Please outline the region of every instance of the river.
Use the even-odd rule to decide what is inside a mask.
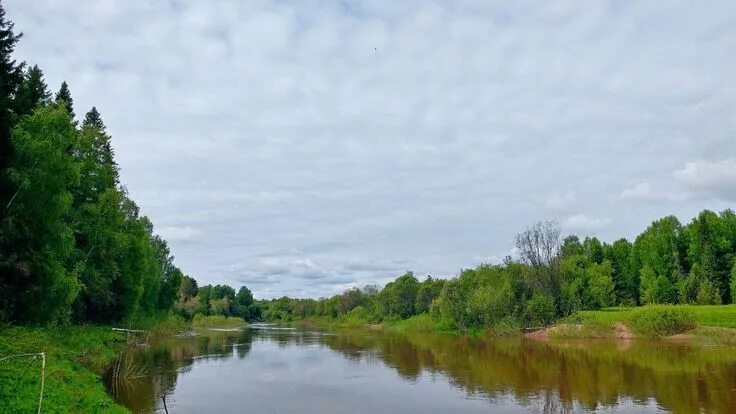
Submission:
[[[199,331],[194,334],[157,340],[147,347],[126,350],[105,378],[108,391],[121,403],[136,413],[164,413],[164,402],[170,414],[191,413],[463,413],[610,412],[643,413],[666,412],[686,413],[703,412],[736,413],[736,350],[728,347],[695,346],[685,342],[634,340],[621,341],[589,340],[540,342],[521,338],[489,339],[470,339],[445,335],[392,333],[375,331],[330,332],[263,325],[233,331]]]

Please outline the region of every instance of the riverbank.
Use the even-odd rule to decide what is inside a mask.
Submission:
[[[112,331],[110,327],[89,326],[41,327],[12,326],[0,328],[0,357],[30,353],[45,352],[44,387],[42,413],[98,412],[113,413],[129,413],[127,409],[119,405],[107,394],[101,378],[102,374],[117,358],[121,349],[126,345],[126,335]],[[0,361],[0,400],[4,406],[2,412],[35,413],[38,407],[41,382],[41,358],[23,357]]]
[[[130,324],[136,330],[124,331],[114,331],[111,326],[72,325],[57,327],[0,326],[0,358],[22,354],[45,354],[44,387],[42,406],[42,413],[98,412],[113,413],[129,413],[127,409],[119,405],[106,391],[102,379],[107,369],[115,363],[126,346],[145,343],[152,338],[171,336],[192,328],[217,329],[234,329],[248,326],[242,318],[213,316],[201,317],[191,323],[187,323],[180,318],[170,315],[156,318],[137,321]],[[26,356],[0,361],[0,412],[37,412],[41,383],[41,357]]]
[[[559,320],[551,326],[530,328],[511,323],[490,328],[474,327],[462,331],[450,323],[426,314],[420,314],[404,320],[387,320],[377,323],[347,316],[335,318],[321,317],[313,317],[293,322],[297,326],[332,330],[339,329],[364,329],[374,331],[389,331],[427,333],[438,333],[472,337],[521,335],[536,340],[585,338],[614,339],[656,338],[661,339],[690,340],[713,344],[736,345],[736,305],[654,305],[645,307],[607,308],[596,311],[581,311]]]
[[[736,305],[656,305],[652,306],[621,308],[608,308],[597,311],[582,311],[561,320],[554,325],[538,332],[530,333],[528,336],[534,339],[563,338],[601,338],[622,339],[649,338],[679,340],[690,340],[709,344],[736,345]]]

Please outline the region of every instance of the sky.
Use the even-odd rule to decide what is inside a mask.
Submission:
[[[558,220],[565,234],[592,235],[607,241],[634,237],[655,219],[672,213],[686,223],[702,209],[721,210],[735,205],[736,185],[736,3],[729,1],[497,1],[437,0],[301,1],[5,0],[7,15],[25,35],[15,51],[19,59],[40,65],[53,92],[66,79],[72,92],[77,117],[96,105],[111,133],[123,184],[171,247],[178,267],[201,282],[248,286],[259,298],[330,296],[350,287],[385,283],[410,269],[418,276],[452,277],[462,269],[499,261],[513,251],[514,236],[538,220]]]

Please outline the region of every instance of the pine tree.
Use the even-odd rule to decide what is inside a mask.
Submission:
[[[90,127],[95,128],[104,133],[106,128],[101,118],[101,116],[97,109],[93,106],[91,110],[85,115],[82,126],[85,127]]]
[[[107,134],[105,126],[100,114],[94,106],[86,115],[82,123],[82,131],[91,135],[91,150],[99,171],[98,176],[101,182],[99,184],[100,188],[107,188],[116,187],[119,183],[119,174],[118,167],[114,159],[114,151],[111,145],[111,137]]]
[[[11,110],[12,98],[23,78],[23,65],[16,62],[12,56],[15,46],[22,34],[15,35],[13,31],[14,24],[5,18],[5,10],[0,2],[0,217],[4,216],[5,205],[12,196],[12,186],[9,182],[7,175],[7,168],[12,152],[12,147],[10,137],[12,122]]]
[[[21,116],[30,115],[37,107],[51,103],[51,95],[45,82],[43,77],[43,73],[37,64],[27,70],[15,96],[15,112],[16,116]]]
[[[57,93],[55,97],[55,102],[58,104],[63,104],[67,111],[74,120],[75,114],[73,110],[73,99],[67,83],[64,81],[61,85],[60,89]]]

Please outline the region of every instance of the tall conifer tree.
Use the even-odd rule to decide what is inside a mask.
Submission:
[[[23,65],[16,62],[12,55],[16,44],[22,35],[13,33],[14,24],[5,18],[5,12],[1,2],[0,4],[0,218],[4,217],[6,204],[12,195],[12,186],[9,182],[7,175],[7,169],[12,150],[10,135],[12,124],[12,99],[23,78]]]
[[[74,120],[75,114],[73,108],[73,99],[67,83],[64,81],[61,85],[60,89],[55,96],[55,102],[58,104],[63,104],[70,115]]]
[[[37,107],[51,103],[51,95],[43,77],[43,72],[36,64],[28,69],[24,75],[23,81],[18,88],[15,98],[15,112],[16,116],[21,116],[30,115]]]

